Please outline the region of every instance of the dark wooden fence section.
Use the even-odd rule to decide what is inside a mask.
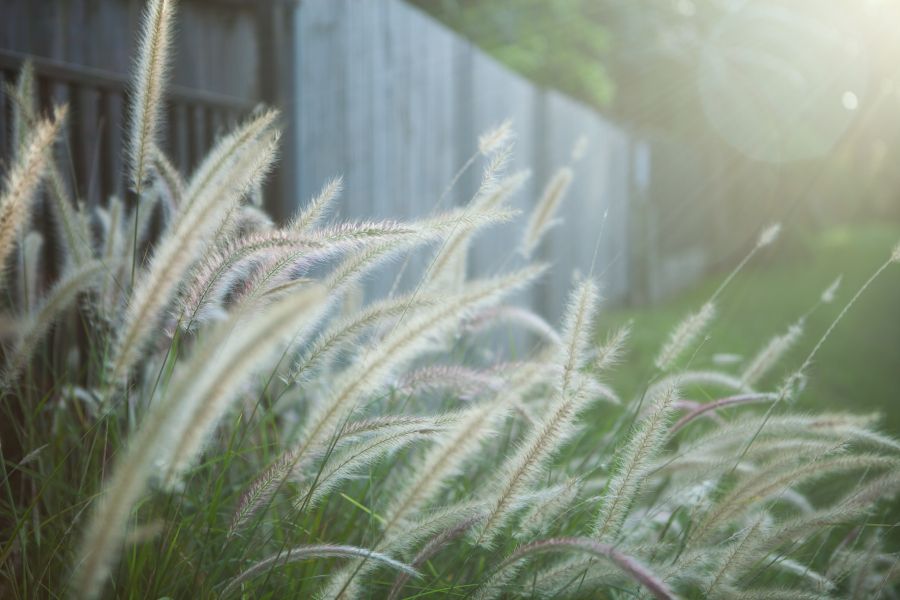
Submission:
[[[71,116],[67,132],[68,164],[72,187],[81,201],[91,204],[104,201],[111,195],[123,195],[122,133],[128,90],[129,70],[133,59],[143,0],[4,0],[0,6],[0,83],[14,83],[25,57],[31,57],[36,71],[38,99],[43,110],[63,101],[70,105]],[[168,118],[164,145],[178,168],[187,173],[209,149],[216,136],[259,103],[283,104],[291,79],[290,52],[283,52],[285,42],[289,49],[293,20],[287,17],[293,9],[290,2],[275,0],[183,0],[179,3],[170,88],[167,97]],[[9,157],[11,104],[4,93],[0,107],[0,161]],[[291,178],[278,178],[277,196],[284,198]]]

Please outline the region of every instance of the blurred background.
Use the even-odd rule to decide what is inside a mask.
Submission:
[[[539,253],[556,268],[528,300],[550,318],[557,318],[573,272],[593,269],[602,279],[608,306],[604,327],[635,319],[635,341],[621,376],[626,388],[674,324],[707,298],[725,274],[753,245],[762,225],[782,220],[786,233],[727,290],[720,319],[696,358],[697,366],[710,365],[728,355],[737,363],[806,312],[838,274],[845,276],[838,301],[811,314],[798,361],[856,288],[887,255],[900,235],[900,4],[887,0],[508,0],[181,0],[165,144],[176,165],[187,173],[222,132],[261,102],[282,108],[286,130],[280,168],[266,190],[267,207],[284,220],[331,176],[344,174],[346,189],[339,217],[406,217],[430,214],[455,173],[477,149],[477,134],[511,116],[518,137],[513,169],[529,168],[533,175],[517,206],[527,212],[556,168],[571,164],[576,176],[562,213],[565,224],[554,229]],[[34,59],[41,103],[68,102],[73,113],[67,133],[70,183],[80,201],[92,206],[126,194],[120,155],[128,72],[142,3],[137,0],[4,0],[0,6],[0,83],[12,83],[25,58]],[[821,355],[807,397],[819,405],[885,412],[888,429],[900,434],[897,392],[900,387],[900,273],[887,273],[844,321]],[[476,274],[492,272],[508,260],[518,241],[513,225],[497,230],[473,248],[470,269]],[[5,165],[11,145],[11,104],[4,93],[0,121],[0,159]],[[466,203],[479,181],[478,163],[455,186],[446,203]],[[387,278],[372,282],[373,294],[391,286]]]

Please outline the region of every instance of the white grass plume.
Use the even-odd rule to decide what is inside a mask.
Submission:
[[[587,553],[608,560],[620,570],[626,576],[642,586],[655,598],[662,600],[676,600],[676,596],[661,578],[649,568],[634,557],[627,554],[614,546],[602,543],[589,538],[554,538],[538,541],[521,547],[503,561],[495,572],[494,577],[500,576],[503,570],[528,557],[533,554],[566,550],[573,550]],[[492,582],[488,581],[482,586],[490,586]]]
[[[500,149],[507,145],[513,136],[512,119],[506,119],[495,127],[485,132],[479,136],[478,143],[479,152],[484,156],[490,156]]]
[[[880,265],[862,285],[844,306],[819,339],[798,369],[787,377],[779,392],[779,400],[772,404],[767,411],[759,427],[750,439],[738,459],[746,453],[767,423],[769,418],[782,399],[792,399],[802,390],[802,386],[805,381],[805,375],[818,352],[838,325],[856,302],[875,280],[888,268],[895,263],[900,262],[900,242],[893,249],[886,261]]]
[[[584,366],[586,352],[590,342],[599,294],[596,284],[588,278],[577,286],[572,293],[564,321],[561,354],[558,360],[559,377],[553,398],[545,410],[545,415],[529,433],[524,441],[500,468],[497,480],[493,483],[489,498],[490,510],[488,516],[478,529],[478,544],[489,545],[511,516],[518,498],[545,467],[547,462],[560,448],[571,433],[576,415],[586,400],[590,399],[585,392],[584,378],[578,371]]]
[[[79,597],[92,598],[98,595],[124,537],[131,510],[144,493],[155,466],[161,463],[168,465],[171,474],[188,464],[200,449],[210,429],[227,408],[242,381],[270,356],[282,338],[294,332],[311,317],[324,298],[322,288],[314,288],[284,300],[259,317],[244,324],[236,331],[226,325],[204,342],[176,377],[165,396],[147,415],[118,458],[88,521],[76,564],[74,588]]]
[[[690,533],[690,542],[695,544],[707,539],[711,533],[766,499],[788,488],[843,472],[866,471],[900,468],[900,462],[897,458],[874,454],[838,454],[834,456],[823,456],[796,466],[786,466],[776,462],[770,467],[754,475],[720,499],[697,523]]]
[[[230,538],[237,534],[271,499],[294,465],[294,458],[292,454],[286,452],[262,472],[250,485],[241,496],[227,532],[227,537]]]
[[[251,234],[228,242],[203,259],[194,271],[192,281],[182,296],[177,314],[185,326],[205,320],[221,311],[220,304],[226,292],[239,280],[244,279],[242,293],[238,295],[238,302],[248,307],[271,288],[285,283],[292,277],[334,257],[356,249],[359,253],[336,268],[325,285],[331,289],[347,284],[385,258],[407,249],[439,239],[449,230],[461,223],[472,226],[504,220],[509,216],[507,212],[492,210],[467,214],[457,210],[433,218],[405,223],[391,221],[346,223],[308,232],[298,232],[290,228]]]
[[[581,488],[581,481],[575,477],[563,483],[546,488],[541,497],[537,498],[523,514],[516,526],[515,536],[522,541],[529,541],[548,532],[576,498]]]
[[[631,324],[629,323],[612,332],[597,350],[597,354],[594,360],[594,367],[596,371],[601,372],[605,371],[618,364],[621,360],[624,353],[625,346],[631,334]]]
[[[337,423],[355,407],[355,403],[365,398],[383,386],[395,371],[416,357],[424,350],[431,347],[433,338],[456,327],[458,323],[473,311],[500,300],[504,296],[526,285],[543,272],[543,267],[531,267],[502,277],[471,283],[461,293],[447,297],[437,305],[423,310],[394,329],[376,345],[369,348],[351,369],[341,375],[330,398],[312,412],[301,436],[300,454],[329,436]]]
[[[571,168],[563,167],[556,172],[548,183],[533,211],[526,227],[520,251],[525,258],[529,258],[540,243],[547,231],[559,222],[554,218],[573,180],[573,172]]]
[[[202,187],[190,186],[182,211],[158,245],[147,271],[140,279],[132,295],[115,343],[109,383],[115,386],[123,379],[137,360],[148,338],[176,293],[190,267],[204,251],[208,243],[208,237],[247,187],[262,179],[275,159],[278,133],[271,128],[275,113],[266,113],[243,127],[236,133],[221,141],[220,145],[232,146],[236,140],[245,138],[251,131],[259,139],[231,153],[235,160],[221,162],[217,171],[210,174],[208,183]]]
[[[824,304],[829,304],[833,302],[836,297],[843,278],[842,276],[838,276],[823,292],[820,297],[820,302]]]
[[[771,245],[777,239],[780,234],[781,228],[781,224],[776,222],[771,224],[761,231],[757,240],[756,247],[761,248]]]
[[[485,400],[464,412],[457,425],[440,438],[425,456],[415,474],[397,491],[385,513],[386,531],[402,520],[408,519],[435,497],[449,479],[459,474],[464,464],[477,452],[485,438],[492,433],[499,419],[506,415],[514,403],[545,378],[545,370],[539,363],[526,363],[510,374],[507,386],[492,399]]]
[[[94,253],[92,245],[93,240],[88,216],[74,201],[67,190],[65,182],[56,160],[51,154],[51,159],[48,165],[48,179],[53,219],[59,234],[59,240],[61,248],[61,262],[63,266],[62,271],[68,269],[71,265],[80,266],[92,258]]]
[[[679,384],[683,390],[693,387],[724,389],[744,393],[750,393],[754,390],[740,378],[721,371],[709,370],[689,370],[662,377],[647,388],[647,394],[654,397],[658,392],[675,384]]]
[[[6,176],[0,201],[0,284],[6,263],[29,218],[39,185],[46,171],[49,161],[51,148],[59,132],[67,110],[63,108],[56,110],[53,119],[40,121],[33,130],[25,143],[21,156],[17,157]]]
[[[589,149],[590,143],[589,137],[583,134],[577,138],[570,152],[570,157],[573,162],[578,162],[584,157]]]
[[[459,269],[464,268],[469,244],[478,227],[462,223],[456,227],[438,250],[429,267],[425,277],[428,288],[447,287],[454,279],[454,275]],[[491,180],[485,182],[470,203],[464,210],[464,214],[471,213],[475,214],[501,208],[506,201],[523,186],[530,174],[526,170],[507,177],[496,183]]]
[[[756,437],[761,440],[786,436],[831,440],[837,442],[848,440],[860,444],[889,449],[897,449],[897,442],[874,433],[868,428],[873,421],[873,417],[830,413],[824,413],[811,416],[797,415],[771,416],[767,418],[763,415],[745,416],[724,424],[681,445],[679,455],[696,451],[700,453],[733,451],[735,446],[745,443],[764,422],[766,427]]]
[[[410,562],[410,566],[417,568],[424,564],[451,542],[462,536],[476,523],[479,518],[478,515],[464,520],[457,524],[442,531],[428,541]],[[400,595],[405,585],[411,577],[403,572],[397,575],[387,600],[396,600]]]
[[[900,263],[900,241],[893,247],[890,258],[890,261],[896,263]]]
[[[758,559],[758,546],[759,540],[766,532],[766,520],[763,516],[755,520],[753,524],[736,536],[736,540],[725,549],[714,574],[712,574],[704,593],[704,597],[712,597],[718,586],[728,584],[733,577],[733,572],[738,574],[750,564]]]
[[[670,437],[673,436],[690,422],[699,417],[718,410],[722,408],[758,402],[770,401],[774,401],[778,398],[778,394],[768,393],[749,393],[739,395],[731,396],[705,403],[698,403],[689,407],[689,411],[672,426],[669,433]]]
[[[900,489],[900,472],[893,470],[873,478],[860,485],[832,504],[812,512],[784,520],[771,530],[759,544],[760,549],[772,552],[787,542],[806,537],[822,528],[844,523],[850,523],[873,512],[873,508],[879,500],[895,498]]]
[[[592,537],[611,540],[616,538],[635,499],[639,494],[652,462],[665,444],[667,429],[678,394],[678,383],[674,382],[659,390],[652,398],[652,406],[649,414],[640,421],[617,457],[615,469],[609,480],[602,496],[600,511],[593,527]]]
[[[327,182],[318,195],[310,201],[308,205],[289,223],[288,229],[299,232],[309,231],[318,225],[322,219],[326,216],[332,204],[339,196],[343,188],[343,181],[342,177],[335,177]]]
[[[555,346],[561,343],[559,335],[553,327],[542,317],[529,309],[517,306],[507,305],[502,305],[488,308],[476,315],[465,324],[466,331],[470,333],[479,333],[503,325],[513,325],[521,329],[537,335],[548,343]]]
[[[337,291],[346,289],[359,283],[361,279],[379,266],[386,264],[395,259],[404,251],[409,249],[409,246],[392,243],[382,243],[368,247],[349,256],[336,266],[325,280],[325,284],[328,289]]]
[[[561,597],[563,590],[575,583],[581,589],[589,589],[590,584],[600,585],[621,573],[613,565],[604,565],[592,557],[578,559],[574,558],[536,570],[528,580],[529,590],[533,585],[540,597]]]
[[[61,313],[71,306],[80,293],[92,288],[107,273],[108,265],[98,261],[91,261],[69,271],[53,285],[37,307],[24,318],[19,328],[19,334],[17,342],[7,355],[7,362],[4,380],[9,381],[18,375],[31,357],[41,339]]]
[[[61,172],[51,150],[48,160],[47,169],[53,219],[59,230],[60,238],[62,271],[66,269],[70,260],[77,266],[91,257],[91,239],[88,224],[68,194]],[[14,157],[20,156],[25,150],[24,144],[29,133],[33,131],[38,124],[39,118],[35,96],[33,63],[27,59],[22,68],[15,88],[7,86],[6,91],[13,105],[13,123]]]
[[[449,528],[455,527],[463,522],[471,520],[477,521],[483,518],[481,503],[469,501],[439,507],[419,519],[404,524],[401,530],[390,539],[383,539],[376,549],[383,552],[401,553],[413,548],[422,541]],[[316,597],[338,599],[358,597],[362,590],[358,579],[378,566],[363,557],[352,562],[332,575],[327,585]]]
[[[203,194],[203,190],[227,174],[231,165],[242,160],[244,156],[250,151],[250,146],[258,142],[263,135],[275,128],[279,113],[275,110],[264,110],[250,118],[243,126],[237,128],[223,138],[219,140],[188,179],[184,195],[185,201],[184,205],[179,207],[181,213],[186,212],[192,203]],[[252,186],[247,184],[241,192],[244,192]]]
[[[240,584],[275,567],[313,558],[365,558],[406,573],[414,577],[421,577],[415,569],[384,554],[367,549],[353,546],[325,544],[302,546],[279,552],[255,563],[230,581],[221,592],[220,597],[225,598],[237,590]]]
[[[241,310],[251,307],[269,290],[280,285],[305,272],[313,266],[348,248],[354,249],[367,245],[378,245],[384,242],[401,247],[410,247],[439,239],[444,228],[455,221],[443,217],[409,224],[376,223],[347,224],[321,229],[313,236],[312,240],[324,239],[317,251],[309,252],[302,249],[298,251],[288,248],[269,252],[256,272],[245,280],[234,300]]]
[[[167,73],[175,7],[175,0],[150,0],[144,13],[138,53],[133,79],[132,100],[130,110],[127,149],[129,161],[129,174],[132,188],[140,194],[151,163],[157,136],[162,127],[163,109],[163,95]]]
[[[190,284],[185,289],[175,310],[175,316],[181,318],[184,326],[206,320],[209,313],[219,310],[222,299],[237,281],[245,280],[246,294],[255,297],[264,292],[268,284],[284,283],[280,276],[286,273],[310,268],[349,251],[380,243],[400,243],[403,239],[422,235],[415,227],[387,221],[377,222],[348,223],[325,231],[312,234],[295,233],[287,228],[253,233],[229,240],[204,257],[193,270]]]
[[[288,452],[283,454],[259,475],[241,496],[231,522],[227,535],[231,537],[236,534],[256,515],[267,506],[273,496],[291,472],[303,473],[298,467],[294,453]],[[392,433],[415,431],[436,431],[449,425],[453,420],[446,415],[434,417],[406,416],[393,416],[375,417],[347,423],[334,443],[335,447],[343,443],[363,439],[367,436],[388,436]]]
[[[172,418],[178,418],[182,431],[166,447],[166,451],[160,460],[169,465],[169,483],[189,466],[191,461],[201,450],[206,437],[218,421],[237,391],[236,386],[276,351],[281,343],[291,341],[305,325],[315,320],[327,306],[325,292],[321,286],[310,286],[272,305],[264,312],[252,319],[223,329],[221,333],[210,338],[204,345],[204,351],[198,351],[170,385],[168,394],[182,399],[172,409]]]
[[[689,316],[675,327],[666,343],[662,348],[655,361],[656,367],[663,371],[669,370],[683,353],[702,335],[714,318],[716,311],[714,303],[711,301],[704,304],[699,311]]]
[[[468,400],[490,393],[496,392],[503,386],[503,379],[496,373],[490,371],[457,365],[434,365],[423,367],[406,374],[400,378],[396,385],[397,394],[410,395],[443,391],[453,392],[456,397]]]
[[[801,320],[796,323],[792,324],[785,333],[774,337],[760,350],[743,371],[741,379],[746,385],[754,385],[783,359],[785,355],[796,343],[803,333],[803,321]]]
[[[424,241],[420,240],[410,240],[411,244],[381,244],[358,253],[350,257],[335,269],[327,279],[327,286],[331,289],[338,289],[355,283],[373,269],[395,258],[401,253]],[[438,223],[442,221],[450,226],[440,228],[441,235],[446,236],[443,246],[452,241],[458,230],[475,230],[486,225],[507,221],[515,214],[510,211],[500,208],[491,207],[474,210],[468,208],[449,212],[446,218],[437,217],[430,221]],[[393,296],[393,289],[389,295]]]
[[[386,320],[402,317],[405,313],[412,315],[421,309],[434,306],[438,301],[434,297],[422,294],[418,294],[376,302],[354,316],[337,321],[317,337],[296,362],[289,378],[289,382],[293,383],[306,380],[311,372],[348,344],[353,342],[360,334]]]
[[[335,451],[326,457],[326,461],[321,471],[316,473],[314,479],[301,487],[297,497],[297,506],[308,510],[316,507],[326,494],[330,493],[342,482],[370,466],[383,457],[416,442],[432,439],[442,430],[438,427],[428,427],[421,425],[415,425],[411,427],[391,429]]]

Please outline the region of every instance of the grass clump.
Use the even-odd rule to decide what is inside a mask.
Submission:
[[[2,514],[6,535],[1,548],[4,597],[455,597],[875,597],[893,588],[899,570],[879,531],[881,510],[900,488],[900,443],[876,430],[870,416],[794,413],[790,408],[832,323],[805,361],[791,365],[790,349],[810,326],[805,320],[772,338],[740,374],[689,368],[700,339],[715,323],[725,288],[754,253],[773,243],[777,228],[765,230],[748,258],[670,336],[638,393],[619,394],[607,380],[625,359],[630,329],[616,329],[601,346],[593,344],[601,293],[592,273],[576,282],[559,330],[508,298],[538,280],[546,267],[525,263],[491,277],[473,281],[465,275],[467,247],[482,229],[513,216],[508,202],[527,174],[504,175],[511,135],[508,123],[485,135],[467,166],[485,160],[483,184],[467,206],[414,222],[326,222],[343,182],[336,178],[287,225],[278,228],[247,201],[274,164],[279,136],[277,113],[262,110],[221,140],[188,178],[174,170],[156,141],[174,3],[154,0],[149,3],[137,66],[127,164],[137,203],[131,208],[114,199],[93,215],[73,204],[58,210],[62,268],[58,281],[44,281],[40,233],[28,230],[28,215],[44,181],[54,197],[64,197],[51,151],[64,110],[44,119],[19,101],[16,155],[0,200],[5,257],[20,256],[3,281],[8,318],[4,333]],[[360,281],[387,261],[430,245],[434,258],[416,286],[370,302],[352,302]],[[528,255],[540,244],[573,174],[564,169],[552,179],[529,224],[521,254]],[[501,323],[528,332],[535,343],[515,357],[480,352],[484,333]],[[157,240],[146,223],[155,203],[165,203],[167,220]],[[778,366],[795,375],[768,386],[766,374]],[[28,70],[13,93],[27,97]],[[145,260],[136,249],[152,246]]]

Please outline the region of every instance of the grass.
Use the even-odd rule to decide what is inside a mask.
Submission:
[[[773,335],[782,331],[808,310],[837,275],[844,275],[836,301],[817,310],[809,317],[803,338],[789,353],[784,363],[763,381],[762,388],[777,383],[801,362],[820,333],[830,324],[845,301],[864,281],[873,268],[880,264],[900,235],[900,224],[858,224],[833,228],[814,234],[790,236],[769,252],[765,259],[746,269],[727,289],[719,304],[719,315],[708,331],[708,337],[693,359],[694,368],[711,368],[716,353],[734,353],[748,359]],[[881,413],[883,430],[900,436],[900,411],[896,409],[900,384],[900,277],[889,276],[878,279],[837,327],[810,370],[807,388],[798,400],[798,407],[809,411],[838,410]],[[600,314],[600,331],[633,321],[633,332],[623,361],[611,376],[621,394],[638,393],[662,339],[685,315],[701,306],[725,278],[725,274],[714,274],[679,296],[651,307],[613,309]]]
[[[24,139],[0,195],[0,222],[7,253],[20,259],[0,286],[10,342],[2,347],[0,479],[0,596],[12,598],[276,597],[367,598],[454,597],[487,600],[503,597],[628,598],[767,598],[877,597],[900,579],[900,564],[883,537],[886,503],[900,492],[900,443],[877,432],[842,393],[838,413],[796,414],[777,386],[781,373],[756,388],[757,368],[743,378],[684,369],[716,306],[725,307],[710,335],[732,326],[748,350],[780,331],[813,303],[833,276],[830,268],[804,290],[785,291],[798,277],[783,271],[774,282],[751,270],[722,298],[714,280],[666,311],[643,315],[620,395],[612,367],[625,336],[595,347],[598,283],[589,277],[577,281],[559,328],[507,298],[538,281],[547,268],[518,257],[509,272],[482,279],[467,278],[467,248],[480,229],[511,217],[507,201],[525,179],[504,169],[512,150],[508,124],[483,137],[465,167],[483,164],[482,185],[467,205],[416,222],[329,222],[327,214],[340,185],[334,180],[288,224],[278,228],[250,203],[275,157],[279,136],[277,114],[262,110],[219,141],[194,173],[184,176],[167,164],[142,101],[130,113],[141,125],[130,129],[136,203],[129,212],[120,200],[90,209],[73,204],[57,181],[50,141],[66,111],[44,120],[29,99],[28,68],[11,92]],[[432,259],[416,285],[379,299],[353,301],[355,287],[387,260],[432,248]],[[159,89],[166,70],[160,48],[171,25],[173,0],[150,0],[136,88]],[[779,227],[767,228],[743,263],[776,255],[801,265],[805,252],[833,268],[829,255],[869,245],[828,235],[827,253],[814,244],[769,248]],[[895,282],[900,254],[887,233],[871,249],[872,264],[847,263],[848,289],[869,272]],[[562,198],[566,173],[539,198],[522,248],[535,248]],[[508,325],[540,334],[526,353],[483,352],[486,333]],[[32,230],[27,216],[39,198],[40,180],[49,180],[58,232]],[[838,330],[857,327],[862,340],[881,339],[891,315],[856,324],[859,313],[875,313],[868,295]],[[49,286],[36,250],[45,235],[61,238],[61,277]],[[839,317],[822,309],[810,329],[807,345]],[[861,357],[860,379],[893,373],[890,367]],[[768,351],[759,363],[792,372],[795,360]],[[167,207],[158,238],[146,224],[155,205]],[[851,378],[837,380],[849,400],[869,391]],[[824,347],[843,356],[856,349],[838,337]],[[758,310],[764,300],[778,299],[778,315]],[[665,332],[702,303],[708,309]],[[652,364],[643,374],[642,384],[630,366]]]

